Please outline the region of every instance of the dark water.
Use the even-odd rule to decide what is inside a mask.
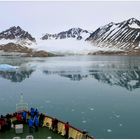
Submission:
[[[4,57],[0,57],[0,64],[8,64],[20,67],[16,71],[0,71],[0,113],[4,114],[15,111],[15,105],[19,100],[19,96],[22,91],[25,101],[28,102],[29,106],[37,107],[40,111],[49,115],[56,117],[61,120],[68,121],[77,128],[85,129],[96,138],[140,138],[139,129],[140,131],[140,57],[116,56],[69,56],[65,57],[37,58]]]

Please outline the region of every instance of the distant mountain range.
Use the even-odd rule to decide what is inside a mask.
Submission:
[[[92,32],[79,28],[72,28],[66,31],[63,31],[55,34],[51,34],[47,33],[41,37],[39,38],[40,42],[34,37],[29,33],[18,26],[16,27],[14,26],[4,31],[0,32],[0,49],[1,51],[5,51],[5,50],[9,52],[13,50],[13,52],[20,52],[21,54],[21,47],[27,47],[32,48],[32,52],[35,52],[35,46],[40,46],[39,42],[40,43],[42,40],[44,46],[45,46],[48,40],[61,40],[74,39],[78,41],[83,41],[91,45],[93,49],[87,54],[125,54],[140,54],[140,21],[134,18],[132,18],[119,23],[114,23],[112,22],[104,26],[100,27],[96,30]],[[47,53],[48,53],[47,50],[43,50],[44,52],[42,53],[46,53],[44,56],[48,56]],[[26,56],[37,56],[35,55],[29,54]],[[100,51],[95,50],[95,48],[100,48]],[[20,49],[18,51],[18,44]],[[9,46],[13,46],[10,49]],[[23,53],[26,53],[25,49]],[[27,51],[28,53],[28,48]],[[39,56],[41,55],[36,55]]]
[[[89,37],[91,33],[89,31],[81,29],[82,28],[72,28],[66,31],[61,32],[57,34],[48,34],[48,33],[44,35],[41,39],[43,40],[52,39],[63,39],[74,38],[78,40],[84,39],[84,40],[88,37]]]
[[[133,62],[130,60],[126,58],[127,59],[121,59],[125,57],[121,57],[117,62],[115,58],[110,61],[104,57],[104,61],[99,61],[95,63],[91,61],[90,60],[90,64],[86,65],[88,66],[81,69],[82,65],[82,63],[77,63],[77,65],[75,65],[75,61],[70,69],[69,64],[59,62],[63,65],[56,65],[58,66],[52,68],[52,64],[48,65],[42,69],[41,70],[46,76],[55,75],[75,81],[80,81],[88,79],[109,85],[115,88],[116,87],[121,87],[126,89],[130,91],[132,91],[140,88],[140,66],[139,68],[140,61],[137,61]],[[21,82],[27,78],[29,78],[33,72],[37,70],[38,67],[43,62],[38,62],[40,63],[38,66],[33,63],[31,59],[25,59],[21,57],[17,60],[17,59],[13,61],[13,60],[6,59],[1,59],[0,70],[0,77],[10,80],[12,82]],[[5,63],[6,61],[6,64],[2,64]]]

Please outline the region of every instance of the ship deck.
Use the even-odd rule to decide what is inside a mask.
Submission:
[[[25,124],[23,128],[23,133],[17,134],[15,133],[15,129],[13,128],[10,129],[12,130],[8,130],[4,132],[1,132],[0,135],[0,139],[13,139],[15,137],[20,137],[22,139],[26,139],[26,136],[31,135],[35,138],[33,139],[45,139],[49,138],[54,139],[65,139],[65,137],[55,132],[54,132],[48,128],[46,127],[39,127],[39,131],[37,132],[36,133],[34,129],[33,128],[33,133],[29,133],[29,130],[28,125]]]

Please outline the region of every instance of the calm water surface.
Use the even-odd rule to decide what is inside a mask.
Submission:
[[[140,138],[139,129],[140,131],[140,57],[116,56],[67,56],[63,57],[39,58],[2,57],[0,57],[0,64],[8,64],[20,67],[15,71],[0,71],[0,113],[4,114],[15,111],[15,105],[19,100],[19,96],[22,91],[25,100],[29,105],[29,107],[37,107],[39,111],[55,117],[61,120],[68,121],[76,127],[87,131],[96,138]]]

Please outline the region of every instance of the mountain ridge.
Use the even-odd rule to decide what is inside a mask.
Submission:
[[[11,39],[9,40],[16,39],[28,39],[32,41],[36,41],[35,40],[34,36],[33,38],[32,35],[28,33],[28,32],[24,30],[19,26],[13,26],[9,28],[8,29],[1,32],[0,33],[0,39]]]
[[[46,34],[39,39],[38,40],[29,33],[21,28],[20,26],[13,26],[4,31],[0,32],[0,48],[7,52],[7,45],[10,45],[9,49],[11,49],[8,51],[12,51],[10,42],[15,48],[13,52],[17,51],[17,45],[30,48],[41,50],[48,52],[48,48],[50,52],[55,52],[54,48],[57,51],[62,49],[66,49],[63,53],[70,51],[75,53],[75,55],[78,50],[80,55],[81,54],[80,50],[83,53],[94,55],[95,54],[107,54],[128,55],[139,55],[140,53],[140,21],[134,18],[131,18],[118,23],[111,22],[107,24],[96,29],[95,31],[91,32],[87,30],[85,30],[81,28],[71,28],[65,31],[60,32],[56,34]],[[66,40],[65,42],[59,41],[55,43],[54,42],[56,41],[50,41],[48,40]],[[74,39],[76,43],[80,41],[80,44],[74,44]],[[68,49],[68,45],[65,43],[68,43],[70,47]],[[4,46],[6,46],[5,50]],[[86,51],[85,53],[82,51]]]
[[[54,39],[63,39],[72,38],[76,38],[76,40],[86,39],[86,36],[89,36],[91,33],[87,30],[86,30],[79,28],[72,28],[70,29],[66,30],[68,31],[64,31],[54,34],[50,34],[46,33],[41,39],[43,40]]]
[[[110,23],[100,27],[91,34],[86,40],[87,41],[88,41],[93,45],[97,46],[98,47],[104,48],[109,47],[107,48],[112,48],[116,47],[118,49],[125,51],[129,51],[140,49],[140,21],[134,18],[131,18],[129,19],[119,23],[110,22],[112,23]],[[134,27],[135,24],[135,29]]]

